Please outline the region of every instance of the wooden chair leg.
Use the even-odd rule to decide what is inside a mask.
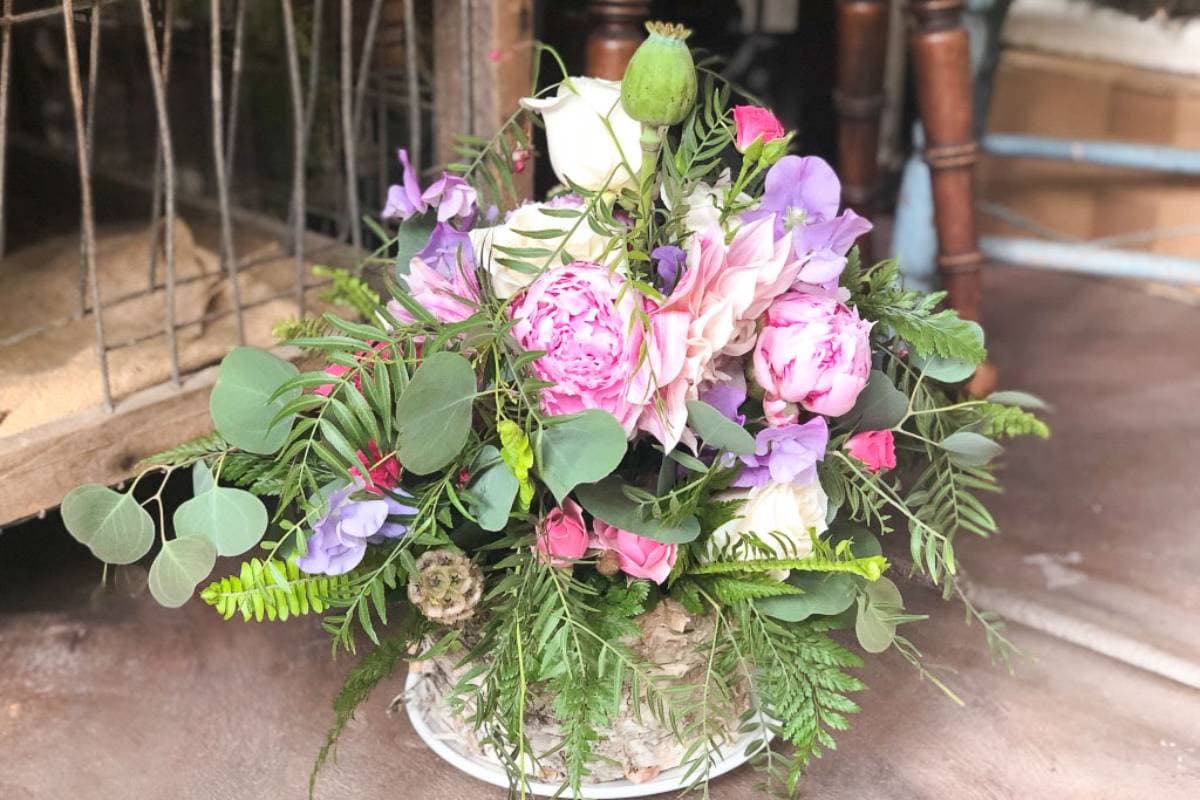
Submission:
[[[966,319],[981,321],[981,268],[983,257],[979,250],[975,218],[974,166],[978,150],[974,134],[968,37],[961,21],[962,0],[910,0],[914,22],[911,45],[919,111],[926,138],[924,157],[930,168],[939,251],[938,268],[943,288],[948,292],[949,303]],[[995,370],[989,365],[983,365],[968,388],[974,394],[987,394],[995,383]]]
[[[651,0],[590,0],[588,7],[590,21],[592,25],[585,47],[585,75],[612,80],[620,80],[633,53],[645,38],[643,25],[650,15]]]
[[[838,121],[838,145],[843,201],[849,207],[869,219],[876,210],[879,179],[877,158],[885,55],[888,23],[888,6],[884,0],[837,0],[838,65],[834,98]],[[865,261],[871,258],[871,242],[868,235],[858,242]]]

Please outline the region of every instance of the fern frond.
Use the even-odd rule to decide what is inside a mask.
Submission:
[[[319,277],[330,279],[331,284],[322,291],[321,298],[329,303],[348,307],[353,309],[366,320],[374,319],[376,311],[381,304],[381,297],[365,281],[348,270],[321,265],[315,265],[312,269],[313,274]]]
[[[744,561],[726,562],[719,561],[695,566],[690,570],[689,575],[703,575],[743,573],[762,573],[783,570],[800,570],[805,571],[850,573],[872,581],[878,579],[888,567],[887,559],[879,555],[843,560],[818,557],[813,557],[794,559],[757,559]]]
[[[332,602],[345,599],[350,594],[351,574],[337,576],[309,575],[301,573],[294,558],[285,561],[271,560],[264,561],[254,558],[242,563],[239,574],[223,578],[210,584],[200,594],[201,599],[229,620],[239,611],[245,621],[266,619],[286,621],[289,617],[323,612]]]
[[[1049,438],[1050,430],[1047,424],[1031,412],[1018,407],[992,403],[988,403],[978,408],[981,418],[980,434],[994,438],[1008,438],[1029,435],[1044,439]]]
[[[311,317],[297,318],[293,317],[276,322],[272,328],[272,335],[275,340],[280,343],[295,339],[316,338],[328,335],[332,330],[330,325],[321,317]]]
[[[803,590],[790,584],[762,574],[737,577],[721,576],[713,579],[708,587],[713,595],[723,604],[730,605],[747,600],[804,594]]]
[[[221,435],[214,431],[197,437],[164,451],[144,458],[136,465],[135,469],[140,470],[146,467],[155,465],[168,466],[183,466],[194,462],[202,458],[219,455],[231,449],[231,445],[226,442]]]

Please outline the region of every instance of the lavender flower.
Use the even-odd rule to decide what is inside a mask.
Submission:
[[[313,532],[307,543],[307,552],[296,563],[303,572],[314,574],[341,575],[356,567],[362,560],[368,544],[378,544],[389,538],[396,538],[408,532],[407,524],[387,521],[390,515],[413,515],[417,511],[389,494],[380,499],[350,500],[351,494],[361,489],[362,485],[356,482],[333,492],[328,499],[328,510],[313,526]]]
[[[402,184],[389,186],[385,206],[380,215],[385,219],[397,219],[404,221],[416,215],[425,213],[428,209],[428,204],[423,198],[418,178],[412,167],[406,150],[402,148],[398,150],[398,159],[402,167]]]
[[[835,172],[825,161],[817,157],[802,157],[791,155],[780,159],[767,173],[762,200],[758,208],[743,214],[743,221],[747,222],[774,214],[775,239],[791,234],[794,255],[807,260],[797,276],[799,281],[829,289],[833,288],[846,262],[845,257],[856,240],[872,228],[871,223],[850,210],[838,215],[841,192],[840,182]]]
[[[458,230],[448,223],[440,222],[435,225],[426,246],[415,255],[444,277],[451,279],[459,272],[460,265],[469,270],[475,268],[475,256],[471,240],[468,234]]]
[[[720,411],[724,416],[740,425],[745,423],[745,415],[739,414],[738,410],[745,401],[747,396],[747,390],[745,378],[741,373],[736,373],[728,383],[719,384],[711,386],[700,393],[700,399]]]
[[[828,430],[825,418],[818,416],[805,423],[766,428],[756,435],[756,450],[754,454],[739,457],[745,467],[732,485],[739,487],[759,487],[769,483],[782,484],[809,485],[817,480],[816,463],[823,459],[828,442]]]
[[[655,262],[657,275],[660,281],[660,285],[665,291],[669,291],[676,284],[686,258],[686,252],[680,247],[673,245],[661,245],[653,250],[650,255]]]
[[[382,218],[404,220],[425,213],[432,207],[437,209],[438,222],[456,221],[464,228],[469,228],[474,222],[477,211],[475,190],[463,179],[447,172],[422,192],[418,176],[411,165],[406,149],[398,150],[398,159],[402,167],[402,183],[389,187],[385,206],[381,213]]]
[[[428,187],[421,196],[422,201],[432,207],[436,206],[438,223],[444,223],[452,220],[457,221],[465,228],[469,228],[474,222],[477,213],[476,202],[476,191],[464,180],[457,176],[444,172],[441,177]]]

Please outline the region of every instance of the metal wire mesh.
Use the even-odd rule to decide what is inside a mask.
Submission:
[[[179,331],[233,315],[238,342],[245,342],[244,311],[281,298],[294,298],[299,314],[304,314],[306,293],[317,285],[307,279],[307,265],[313,254],[305,233],[316,225],[358,250],[364,246],[363,192],[382,193],[391,167],[391,140],[407,142],[414,165],[420,170],[431,120],[430,72],[419,25],[433,12],[427,0],[337,0],[333,3],[253,0],[0,0],[0,258],[4,257],[9,218],[5,177],[14,138],[30,151],[75,161],[79,182],[80,269],[78,315],[68,320],[50,319],[6,337],[0,344],[9,345],[83,317],[93,317],[98,376],[105,408],[111,410],[114,398],[108,363],[110,352],[161,337],[169,365],[169,381],[180,385]],[[143,80],[150,86],[156,140],[142,179],[134,168],[103,175],[122,186],[147,190],[152,198],[146,288],[103,300],[96,264],[97,246],[95,180],[103,168],[97,158],[96,124],[100,82],[122,76],[106,76],[104,41],[138,27],[144,46]],[[13,76],[14,32],[26,25],[57,29],[64,55],[73,141],[71,148],[28,139],[9,129]],[[235,151],[244,133],[247,78],[272,84],[272,70],[282,73],[290,114],[291,151],[287,208],[274,200],[286,193],[267,176],[245,193],[236,184]],[[179,287],[206,276],[177,276],[175,227],[181,200],[216,213],[219,226],[218,258],[233,307],[180,319],[175,298]],[[185,192],[174,134],[193,120],[180,117],[172,74],[188,61],[207,64],[211,191]],[[245,303],[238,278],[270,259],[239,257],[235,250],[234,223],[277,219],[286,213],[287,224],[276,223],[295,262],[291,289]],[[105,335],[106,306],[162,292],[164,307],[164,329],[115,341]],[[323,188],[336,184],[341,200],[313,207],[307,185],[315,181]],[[265,20],[277,25],[278,39],[246,29]],[[207,49],[186,32],[207,27]],[[239,204],[234,197],[257,198],[257,208]],[[199,107],[203,99],[190,97],[187,106]]]

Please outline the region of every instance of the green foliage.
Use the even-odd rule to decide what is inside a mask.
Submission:
[[[592,409],[578,414],[553,419],[553,424],[538,430],[535,436],[538,473],[542,481],[560,503],[577,485],[593,483],[607,477],[618,465],[626,452],[627,444],[625,432],[614,416],[604,410]]]
[[[754,454],[756,447],[755,439],[740,425],[724,416],[719,410],[708,404],[698,400],[687,401],[688,423],[693,432],[709,447],[740,455]]]
[[[782,558],[769,558],[738,561],[714,561],[709,563],[696,565],[689,571],[688,575],[703,575],[774,572],[784,570],[799,570],[809,572],[832,572],[852,574],[870,581],[877,580],[888,567],[887,560],[881,555],[858,558],[839,559],[817,556],[790,559]]]
[[[607,523],[630,532],[665,543],[683,544],[695,540],[700,534],[699,520],[693,516],[685,516],[676,522],[650,514],[660,498],[623,484],[619,478],[611,477],[599,482],[582,485],[576,488],[576,498],[586,511]]]
[[[292,318],[282,319],[272,326],[272,336],[277,342],[282,343],[296,339],[313,338],[325,336],[331,332],[331,328],[324,318],[318,317]]]
[[[211,541],[220,556],[236,556],[246,552],[262,539],[268,524],[268,513],[262,502],[250,492],[241,489],[217,486],[203,462],[196,462],[195,471],[205,479],[201,482],[205,488],[177,508],[173,517],[174,533],[179,537],[200,537]],[[208,575],[206,571],[196,582]]]
[[[1031,412],[1018,407],[989,402],[976,409],[980,417],[979,429],[982,434],[994,438],[1009,438],[1030,435],[1043,439],[1049,438],[1050,430],[1047,424]]]
[[[470,470],[472,478],[469,488],[475,517],[481,528],[487,531],[501,531],[507,526],[514,501],[518,495],[520,484],[509,465],[493,445],[485,445],[480,451]]]
[[[271,558],[264,561],[254,558],[242,563],[238,574],[225,577],[208,585],[201,593],[201,599],[228,620],[240,612],[244,621],[265,619],[286,621],[289,617],[323,612],[335,601],[349,596],[353,573],[334,577],[302,574],[293,558],[284,561]]]
[[[166,541],[150,567],[148,579],[149,590],[158,603],[171,609],[181,606],[190,599],[197,585],[209,575],[215,564],[217,550],[210,540],[199,537],[185,537]]]
[[[161,452],[148,456],[138,463],[135,468],[141,470],[154,466],[185,466],[203,458],[218,456],[230,450],[232,446],[216,431],[202,435]]]
[[[318,774],[356,710],[369,696],[380,682],[390,677],[405,658],[412,646],[419,643],[424,633],[423,619],[419,614],[409,613],[397,627],[396,632],[382,641],[362,658],[357,665],[350,670],[333,702],[335,719],[325,738],[309,777],[309,798],[313,798]]]
[[[320,265],[314,265],[311,270],[316,277],[329,278],[332,284],[322,291],[321,298],[327,302],[351,308],[365,319],[373,319],[381,304],[381,298],[365,281],[348,270]]]
[[[154,541],[155,525],[149,513],[140,505],[131,493],[120,493],[99,484],[85,484],[71,491],[63,500],[61,510],[63,522],[69,533],[78,541],[88,547],[96,558],[108,564],[124,565],[137,561],[148,552]]]
[[[230,452],[224,456],[221,466],[220,480],[247,489],[252,493],[261,496],[278,496],[282,490],[287,471],[286,464],[281,464],[272,458],[265,458],[254,454],[238,452]]]
[[[952,309],[936,310],[946,296],[945,292],[926,293],[902,288],[898,262],[892,260],[879,263],[864,273],[860,272],[857,253],[855,249],[841,281],[852,292],[851,302],[864,317],[881,323],[877,328],[889,329],[920,355],[964,360],[976,365],[986,359],[986,351],[978,335],[975,324],[961,319]]]
[[[516,170],[514,151],[523,151],[525,158],[529,158],[533,148],[526,130],[538,119],[522,109],[513,113],[490,139],[468,135],[456,135],[455,153],[461,159],[447,166],[448,170],[459,175],[469,182],[478,192],[478,204],[481,209],[493,204],[502,211],[515,207],[522,199],[516,188],[514,177]],[[548,93],[556,88],[557,84],[542,90],[539,95]]]
[[[299,394],[299,390],[276,392],[298,373],[295,366],[263,350],[249,347],[239,347],[231,351],[222,361],[210,399],[210,411],[217,431],[231,444],[241,449],[260,454],[277,452],[287,439],[294,415],[277,416]]]
[[[500,455],[518,481],[520,505],[522,511],[528,512],[535,492],[535,488],[530,474],[534,464],[534,456],[529,437],[516,423],[506,419],[498,422],[497,431],[502,445]]]
[[[411,381],[399,399],[396,410],[396,418],[399,423],[398,457],[408,470],[419,475],[429,474],[445,466],[455,459],[463,449],[471,429],[472,406],[476,393],[476,378],[470,362],[459,354],[441,352],[426,357],[413,375]]]

